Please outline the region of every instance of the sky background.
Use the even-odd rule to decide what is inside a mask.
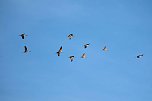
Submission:
[[[0,0],[0,76],[0,101],[152,101],[152,45],[152,0]],[[23,55],[24,48],[23,48],[25,44],[32,52]],[[59,58],[56,53],[59,49],[63,45],[63,52]],[[23,40],[18,35],[25,32],[28,36]],[[70,33],[74,33],[74,38],[68,41],[67,36]],[[71,63],[68,57],[73,54],[76,58]],[[82,48],[85,43],[90,43],[90,46],[86,49]],[[110,51],[103,52],[102,49],[106,45]],[[87,53],[87,58],[85,59],[80,58],[83,53]],[[137,59],[136,56],[143,53],[144,57]]]

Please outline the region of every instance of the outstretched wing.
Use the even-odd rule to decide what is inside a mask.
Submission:
[[[59,50],[59,52],[62,52],[62,45]]]

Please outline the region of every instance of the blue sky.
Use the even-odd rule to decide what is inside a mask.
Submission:
[[[1,45],[0,54],[0,100],[3,101],[76,101],[152,101],[152,55],[152,45],[151,47],[152,39],[152,1],[148,0],[0,0],[0,47]],[[27,54],[23,54],[23,46],[26,45],[32,51]],[[63,52],[59,58],[56,53],[62,44],[63,48]],[[22,33],[27,33],[28,35],[24,41],[18,35]],[[70,33],[74,33],[74,38],[68,41],[67,36]],[[110,51],[104,53],[101,49],[106,45]],[[72,63],[68,57],[73,54],[76,58]],[[145,56],[137,60],[136,55],[143,53]],[[80,58],[83,53],[87,53],[87,59],[82,59]],[[90,43],[90,46],[86,49],[83,48],[83,44]]]

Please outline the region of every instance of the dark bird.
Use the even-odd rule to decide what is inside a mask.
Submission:
[[[86,58],[86,54],[84,52],[81,57],[82,58]]]
[[[56,52],[58,56],[60,56],[60,52],[58,52],[60,51]]]
[[[27,36],[25,33],[20,34],[22,35],[18,35],[22,37],[22,39],[26,38],[24,37]]]
[[[29,51],[30,52],[27,47],[28,46],[24,46],[24,53],[27,53]]]
[[[60,54],[62,51],[62,46],[61,46],[57,53],[58,55],[59,57],[60,55]]]
[[[90,44],[86,44],[85,43],[84,48],[86,48],[91,44],[89,43]]]
[[[138,55],[137,58],[140,58],[144,55],[142,54],[140,55]]]
[[[105,51],[108,51],[108,48],[106,46],[101,50]]]
[[[69,34],[68,37],[70,39],[72,39],[74,35],[73,34]]]
[[[69,57],[71,62],[74,60],[74,56],[71,56]]]

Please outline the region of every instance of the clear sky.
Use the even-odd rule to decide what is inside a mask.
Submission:
[[[0,101],[152,101],[152,26],[152,0],[0,0]],[[59,58],[56,53],[61,46],[63,46],[63,52]],[[25,54],[23,54],[25,44],[32,52]],[[23,40],[18,35],[25,32],[28,36]],[[67,36],[70,33],[74,33],[74,38],[68,41]],[[76,58],[71,63],[68,57],[73,54]],[[90,46],[86,49],[82,48],[85,43],[90,43]],[[110,51],[103,52],[102,49],[106,45]],[[87,53],[87,58],[85,59],[80,58],[83,53]],[[144,57],[137,59],[136,56],[143,53]]]

